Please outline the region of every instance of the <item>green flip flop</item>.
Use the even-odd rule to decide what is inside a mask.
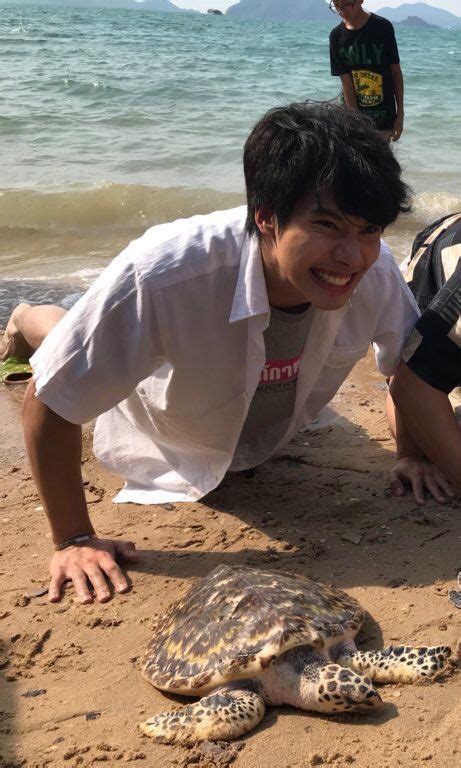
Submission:
[[[21,384],[27,382],[33,375],[33,371],[27,359],[19,358],[13,356],[0,363],[0,381],[6,385]]]

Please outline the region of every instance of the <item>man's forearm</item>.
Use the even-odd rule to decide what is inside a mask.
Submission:
[[[461,432],[447,395],[427,384],[409,369],[404,363],[400,363],[397,373],[391,383],[390,390],[395,405],[412,437],[426,457],[430,459],[453,485],[461,489]]]
[[[397,114],[402,117],[404,113],[404,84],[402,72],[399,64],[391,66],[391,72],[393,80],[394,90],[397,110]]]
[[[25,394],[23,406],[23,421],[25,441],[33,476],[51,527],[54,543],[60,543],[82,534],[94,532],[89,516],[85,499],[81,472],[82,434],[80,426],[69,423],[51,410],[35,396],[35,387],[33,379],[29,384]]]

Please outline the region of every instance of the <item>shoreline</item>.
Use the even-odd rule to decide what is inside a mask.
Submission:
[[[393,463],[393,442],[386,427],[382,378],[372,370],[369,359],[361,362],[335,398],[336,422],[315,432],[301,432],[287,448],[260,467],[253,479],[231,478],[200,502],[160,506],[114,505],[111,501],[121,482],[98,467],[91,454],[91,428],[84,429],[84,471],[92,516],[100,535],[133,539],[141,551],[139,563],[128,569],[132,590],[104,605],[77,606],[69,588],[59,604],[49,605],[40,590],[46,583],[51,541],[21,447],[0,453],[2,532],[0,588],[3,599],[0,618],[2,688],[5,694],[0,728],[4,739],[0,752],[0,766],[91,766],[103,759],[111,765],[129,762],[153,767],[233,765],[237,768],[299,768],[317,765],[393,768],[426,764],[439,768],[455,764],[461,700],[461,678],[455,672],[425,686],[390,685],[379,688],[386,705],[375,714],[329,718],[289,708],[269,708],[262,725],[238,743],[222,749],[221,763],[211,762],[205,751],[158,745],[143,737],[136,724],[147,717],[185,702],[185,698],[166,696],[149,686],[140,673],[140,659],[151,634],[156,614],[162,613],[192,579],[204,574],[220,563],[240,563],[304,573],[349,591],[369,612],[361,637],[362,647],[374,648],[391,643],[455,645],[461,634],[461,613],[448,601],[447,590],[454,587],[460,552],[461,522],[459,498],[442,506],[430,500],[420,509],[410,497],[391,499],[383,476]],[[0,414],[17,413],[20,405],[19,389],[0,397]]]

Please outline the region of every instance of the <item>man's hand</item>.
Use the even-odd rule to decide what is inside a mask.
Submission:
[[[400,138],[403,131],[403,115],[397,115],[394,122],[392,130],[391,138],[393,142],[397,142]]]
[[[425,491],[428,491],[438,502],[443,503],[448,499],[453,497],[454,493],[444,475],[430,462],[424,459],[420,459],[409,457],[405,457],[400,459],[390,472],[391,491],[394,496],[403,496],[405,492],[405,485],[410,485],[416,502],[420,505],[424,505],[425,501]]]
[[[89,588],[89,582],[94,589],[97,598],[101,603],[109,600],[111,595],[108,580],[112,585],[116,592],[121,593],[126,592],[129,587],[128,583],[116,560],[131,561],[138,559],[134,542],[95,538],[79,545],[75,545],[54,553],[50,565],[50,572],[51,578],[48,596],[49,602],[56,602],[60,600],[62,587],[65,581],[69,580],[73,582],[78,600],[81,604],[87,604],[92,602],[93,598]]]
[[[36,396],[35,384],[32,378],[25,393],[23,404],[24,435],[32,471],[42,502],[50,523],[54,542],[63,542],[73,540],[84,532],[93,533],[94,529],[88,513],[81,473],[82,445],[82,431],[80,426],[67,421],[52,410]],[[98,600],[103,603],[111,598],[110,586],[117,592],[128,591],[128,583],[116,560],[135,560],[137,555],[134,544],[126,541],[93,538],[56,552],[53,556],[50,565],[51,578],[48,595],[50,602],[60,601],[62,585],[69,579],[73,582],[79,603],[84,604],[92,602],[91,584]]]

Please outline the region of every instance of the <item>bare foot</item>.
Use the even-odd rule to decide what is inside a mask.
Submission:
[[[26,303],[20,303],[13,311],[8,321],[7,326],[0,344],[0,360],[5,360],[13,356],[21,358],[29,358],[32,354],[34,350],[27,343],[19,330],[18,324],[21,314],[31,306]]]

